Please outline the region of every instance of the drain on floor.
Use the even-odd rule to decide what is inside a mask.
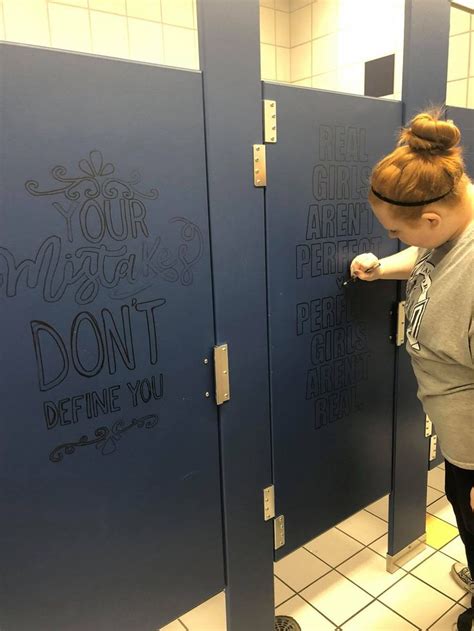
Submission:
[[[301,631],[301,628],[297,621],[293,618],[288,616],[277,616],[275,619],[275,628],[274,626],[275,631]]]

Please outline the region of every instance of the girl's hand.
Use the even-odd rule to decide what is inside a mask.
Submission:
[[[470,502],[472,511],[474,512],[474,487],[472,487],[470,493]]]
[[[350,270],[351,276],[355,276],[364,281],[373,281],[381,278],[381,269],[379,260],[373,253],[366,253],[359,255],[353,259]]]

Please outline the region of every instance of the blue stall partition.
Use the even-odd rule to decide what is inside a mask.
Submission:
[[[367,186],[372,165],[393,147],[394,134],[401,123],[402,103],[363,97],[264,83],[264,98],[275,102],[278,137],[276,144],[267,144],[266,219],[273,452],[276,513],[284,516],[286,542],[276,553],[279,559],[391,491],[394,361],[394,343],[392,337],[392,316],[397,284],[389,281],[344,283],[349,277],[350,261],[359,253],[372,252],[380,258],[396,252],[396,242],[388,239],[382,226],[377,222],[367,202]]]
[[[1,43],[0,214],[1,385],[0,460],[0,627],[5,631],[154,631],[224,588],[223,548],[217,412],[213,395],[212,352],[214,337],[202,83],[200,73]]]

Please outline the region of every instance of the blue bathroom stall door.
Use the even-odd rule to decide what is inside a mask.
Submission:
[[[213,396],[212,357],[214,334],[201,73],[13,45],[0,45],[0,181],[0,377],[0,628],[5,631],[154,631],[223,589],[224,579],[217,412]]]
[[[376,161],[393,148],[396,131],[401,123],[401,103],[274,84],[264,83],[264,98],[276,101],[278,135],[276,144],[266,144],[267,162],[266,216],[271,403],[276,514],[285,516],[286,544],[276,552],[279,559],[390,491],[391,481],[394,371],[394,344],[391,338],[396,283],[388,281],[343,283],[348,279],[350,261],[359,253],[372,252],[380,258],[396,252],[396,241],[391,241],[373,215],[366,199],[369,174]]]

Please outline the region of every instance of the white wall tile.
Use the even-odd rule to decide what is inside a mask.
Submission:
[[[164,23],[171,25],[193,28],[195,27],[194,21],[193,0],[161,0],[162,12],[162,18]]]
[[[127,18],[121,16],[94,11],[90,11],[91,26],[92,32],[92,49],[95,54],[125,58],[129,57],[128,35],[127,28]]]
[[[264,80],[268,80],[272,81],[276,80],[276,47],[268,44],[261,44],[261,78]]]
[[[471,17],[469,11],[460,9],[451,5],[450,14],[450,35],[453,35],[466,32],[470,30],[470,19]]]
[[[335,70],[340,63],[338,45],[338,34],[333,34],[312,41],[312,63],[313,75],[317,75],[334,70]]]
[[[5,38],[4,22],[3,17],[3,4],[1,0],[0,1],[0,40],[6,39]]]
[[[275,21],[276,45],[279,46],[290,47],[290,17],[289,13],[284,12],[280,11],[275,11]]]
[[[3,5],[5,26],[5,36],[7,40],[15,42],[46,46],[50,46],[50,38],[47,9],[46,0],[4,0]]]
[[[449,38],[448,74],[448,81],[450,81],[464,78],[468,76],[469,50],[469,34],[461,34]]]
[[[126,15],[126,4],[125,0],[89,0],[89,9],[94,10],[104,11],[108,13],[113,13],[122,15]]]
[[[312,74],[311,67],[311,42],[295,47],[291,49],[291,81],[298,81],[302,79],[310,78]]]
[[[290,32],[291,46],[297,46],[312,40],[312,8],[311,4],[292,12],[290,15]]]
[[[164,63],[162,25],[155,22],[131,18],[130,17],[128,23],[129,31],[130,53],[130,58],[134,60],[142,61],[160,64]]]
[[[353,94],[363,95],[365,90],[365,65],[362,63],[338,67],[338,90],[348,93]]]
[[[290,11],[290,0],[275,0],[275,9],[278,10],[288,12]]]
[[[83,8],[88,8],[88,0],[58,0],[59,3]]]
[[[448,82],[447,85],[446,103],[449,105],[461,107],[466,107],[468,99],[467,94],[468,86],[468,82],[467,78],[462,80]]]
[[[260,42],[267,44],[275,45],[275,11],[271,9],[264,7],[260,7]]]
[[[167,65],[191,69],[199,69],[199,56],[197,42],[197,32],[189,29],[166,25],[163,25],[164,52],[164,60]]]
[[[471,39],[470,46],[471,53],[470,58],[470,62],[469,75],[474,78],[474,15],[472,18],[472,26],[473,30],[470,35]]]
[[[339,91],[339,81],[338,74],[337,70],[331,72],[318,75],[312,77],[312,87],[326,90]]]
[[[128,16],[148,20],[161,21],[161,5],[160,0],[127,0],[127,12]]]
[[[308,78],[296,81],[292,81],[293,84],[299,86],[308,87],[312,87],[312,78],[310,77]]]
[[[290,55],[290,49],[288,48],[276,47],[276,77],[277,81],[287,82],[291,82]]]
[[[89,53],[92,52],[92,46],[89,19],[89,13],[87,9],[50,2],[48,6],[51,35],[51,45],[56,48],[65,49]]]
[[[316,0],[318,1],[313,3],[312,26],[312,37],[316,38],[336,32],[339,28],[338,14],[339,6],[338,0]]]
[[[290,8],[290,12],[296,11],[297,10],[307,5],[312,3],[312,0],[290,0],[289,4]]]
[[[468,96],[467,107],[470,108],[474,109],[474,79],[470,78],[469,81],[468,92]]]

